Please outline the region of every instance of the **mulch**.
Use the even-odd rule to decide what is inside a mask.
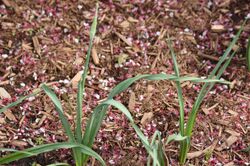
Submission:
[[[84,109],[83,128],[93,108],[101,101],[107,97],[109,91],[118,83],[137,74],[165,72],[163,73],[173,74],[173,65],[166,42],[168,34],[172,40],[180,69],[181,75],[207,76],[213,68],[242,24],[245,17],[250,15],[250,1],[232,0],[215,0],[161,1],[140,0],[132,1],[124,0],[120,1],[101,1],[98,19],[98,25],[86,87],[86,94],[84,100]],[[2,0],[0,6],[0,107],[16,100],[18,97],[28,94],[42,83],[50,83],[62,102],[67,117],[74,127],[76,88],[88,48],[89,31],[95,10],[95,1],[70,1],[44,0],[28,1],[18,0],[14,1]],[[231,86],[219,84],[208,94],[200,108],[193,133],[190,152],[188,156],[188,163],[194,165],[250,165],[249,152],[241,151],[250,145],[250,75],[246,67],[245,56],[247,40],[250,34],[250,25],[248,21],[239,40],[233,49],[239,49],[236,55],[222,77],[232,82]],[[67,140],[58,117],[51,102],[47,96],[41,94],[0,115],[0,147],[23,149],[40,144],[63,141]],[[134,84],[126,91],[115,97],[128,107],[137,123],[141,128],[146,136],[151,137],[155,130],[160,130],[165,141],[169,134],[178,132],[179,111],[177,94],[173,81],[146,81],[142,80]],[[128,121],[119,111],[110,108],[96,139],[94,150],[100,154],[109,165],[146,165],[147,154]],[[59,151],[39,155],[30,159],[22,160],[9,165],[27,165],[35,162],[44,165],[58,161],[73,162],[69,150],[57,150]],[[185,102],[185,113],[186,119],[202,85],[185,81],[182,85]],[[178,165],[178,143],[171,143],[164,146],[170,165]],[[96,161],[91,158],[90,163],[98,165]]]

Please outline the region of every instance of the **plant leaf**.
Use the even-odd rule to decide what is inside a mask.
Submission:
[[[26,96],[21,97],[17,100],[16,101],[11,103],[4,107],[0,109],[0,113],[1,113],[12,107],[16,106],[21,103],[25,100],[29,98],[30,97],[34,96],[41,92],[41,89],[38,89],[38,90]]]
[[[92,156],[98,160],[103,165],[105,165],[105,163],[103,159],[94,151],[88,147],[80,144],[74,143],[62,142],[64,143],[58,143],[41,145],[34,147],[21,151],[15,152],[7,155],[0,158],[0,164],[4,164],[17,160],[29,157],[43,153],[59,149],[75,148],[79,148],[81,149],[81,153],[88,154],[86,155]]]
[[[206,95],[213,86],[215,84],[211,83],[205,83],[202,88],[199,94],[191,111],[189,115],[189,116],[187,124],[186,134],[187,136],[191,136],[192,131],[198,110],[202,101]],[[238,32],[232,41],[229,45],[222,57],[221,57],[219,61],[211,73],[208,78],[210,79],[213,78],[221,66],[224,61],[225,61],[232,49],[235,44],[239,38],[240,35],[246,22],[246,19]],[[216,76],[217,80],[221,76],[225,69],[223,70],[221,70],[221,74]],[[207,89],[209,85],[213,85],[208,89]]]
[[[169,136],[166,142],[166,144],[170,143],[172,141],[182,141],[188,138],[187,136],[183,136],[179,133],[177,134],[173,134]]]
[[[70,128],[70,124],[69,123],[64,115],[62,106],[59,100],[56,95],[49,87],[44,84],[43,83],[42,88],[44,91],[50,98],[55,106],[58,113],[64,129],[66,133],[69,138],[70,142],[75,142],[75,139],[72,132]]]
[[[47,165],[48,166],[71,166],[69,164],[65,163],[55,163]]]
[[[179,106],[179,111],[180,117],[179,122],[181,136],[182,135],[184,136],[185,132],[184,134],[184,101],[183,97],[182,90],[181,86],[180,81],[175,81],[177,89],[178,98]],[[171,45],[171,42],[169,38],[168,39],[168,46],[170,50],[172,58],[174,64],[174,68],[175,74],[179,79],[180,75],[177,62],[176,58],[175,53]]]

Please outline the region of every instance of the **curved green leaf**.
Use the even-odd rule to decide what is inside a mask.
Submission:
[[[70,125],[63,112],[63,109],[61,103],[54,92],[47,86],[44,84],[43,83],[42,88],[47,95],[49,96],[55,106],[58,113],[64,129],[66,133],[69,138],[70,142],[75,142],[75,139],[72,132],[70,128]]]
[[[74,143],[62,142],[64,143],[59,143],[40,145],[35,147],[29,148],[25,150],[12,153],[5,156],[2,156],[0,159],[0,164],[4,164],[17,160],[33,156],[43,153],[48,152],[55,150],[62,149],[74,148],[78,148],[82,151],[80,152],[90,156],[91,156],[97,159],[103,165],[105,165],[105,163],[103,159],[94,151],[88,147],[80,144]]]

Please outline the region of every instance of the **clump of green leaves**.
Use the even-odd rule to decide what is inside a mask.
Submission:
[[[180,111],[179,110],[180,118],[179,122],[180,130],[179,134],[177,135],[170,136],[171,139],[175,138],[175,140],[180,141],[180,164],[184,164],[186,160],[187,154],[190,148],[190,141],[192,134],[193,128],[195,124],[196,117],[200,106],[203,100],[208,93],[213,87],[215,84],[215,82],[206,82],[203,86],[196,100],[188,117],[187,125],[185,127],[184,118],[184,104],[182,92],[182,89],[179,81],[175,81],[176,84]],[[231,53],[233,47],[238,40],[243,29],[243,27],[246,22],[246,19],[243,24],[232,41],[229,45],[225,52],[211,73],[208,77],[208,79],[213,79],[211,78],[219,79],[221,79],[220,78],[232,59],[235,54],[237,50]],[[168,43],[174,64],[175,75],[179,78],[179,72],[175,54],[170,41],[168,41]]]
[[[21,151],[19,151],[12,149],[0,149],[0,150],[5,151],[13,151],[14,153],[9,154],[0,158],[0,164],[8,163],[17,160],[28,157],[55,150],[63,148],[67,148],[72,149],[72,153],[75,160],[77,166],[83,166],[82,153],[96,158],[102,165],[106,165],[104,161],[97,153],[87,146],[82,144],[81,122],[82,116],[82,104],[83,96],[85,81],[87,75],[90,56],[97,25],[97,18],[98,4],[96,8],[96,13],[93,22],[91,26],[90,35],[90,40],[85,65],[85,69],[80,80],[78,85],[77,104],[77,112],[76,127],[75,131],[72,131],[69,123],[64,113],[61,103],[54,92],[45,84],[42,85],[40,89],[36,90],[31,94],[27,96],[21,97],[15,102],[12,103],[3,108],[0,109],[0,113],[6,110],[11,107],[15,106],[20,103],[24,100],[32,96],[36,95],[42,91],[44,91],[50,98],[54,104],[57,112],[58,112],[61,121],[66,135],[68,136],[69,140],[68,142],[55,143],[51,144],[46,144],[40,145],[41,141],[38,140],[38,145],[34,147]]]

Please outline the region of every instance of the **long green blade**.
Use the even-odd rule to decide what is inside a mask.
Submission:
[[[177,88],[178,99],[179,105],[179,110],[180,118],[179,122],[180,130],[181,135],[184,136],[184,101],[183,97],[182,90],[181,86],[180,81],[175,81]],[[174,68],[175,74],[179,79],[180,75],[177,62],[176,58],[175,53],[171,45],[171,42],[169,38],[168,40],[168,46],[170,50],[172,58],[174,64]]]
[[[4,107],[0,109],[0,113],[1,113],[12,107],[16,106],[21,103],[25,100],[29,98],[30,97],[34,96],[41,92],[41,89],[38,90],[26,96],[21,97],[16,101],[11,103]]]
[[[127,108],[121,103],[117,101],[112,99],[109,99],[105,101],[101,104],[106,105],[111,105],[115,107],[120,110],[123,114],[125,114],[128,120],[132,123],[134,123],[133,117],[132,116]]]
[[[94,109],[92,114],[89,120],[88,119],[86,130],[84,134],[82,143],[87,146],[91,147],[93,144],[95,138],[103,120],[107,111],[108,105],[99,105]],[[141,79],[152,80],[171,80],[175,81],[177,80],[181,81],[182,78],[178,78],[178,77],[174,75],[170,75],[162,73],[160,74],[152,74],[139,75],[121,82],[114,88],[112,90],[109,94],[107,99],[113,99],[113,97],[127,89],[130,86],[135,82]],[[192,81],[196,82],[201,81],[201,82],[205,81],[209,81],[209,80],[193,77],[185,77],[184,80],[187,81]],[[86,163],[87,158],[85,155],[84,160]],[[145,139],[143,139],[144,143],[147,144]],[[215,81],[219,82],[223,81],[217,80]],[[214,82],[215,80],[210,79]]]
[[[43,86],[42,84],[42,88],[47,95],[49,96],[56,108],[57,113],[58,112],[60,120],[61,120],[63,127],[66,133],[69,138],[70,142],[75,142],[75,139],[72,132],[70,128],[70,125],[68,121],[64,115],[62,106],[59,100],[56,95],[49,87],[44,84]]]
[[[56,108],[56,110],[58,113],[60,119],[62,123],[62,124],[67,136],[68,136],[70,142],[76,142],[75,138],[72,131],[71,130],[70,125],[63,112],[63,109],[61,104],[55,93],[48,87],[46,85],[42,85],[42,88],[47,95],[49,96]],[[76,162],[77,166],[80,164],[81,157],[77,155],[81,153],[76,151],[78,150],[77,149],[73,148],[73,156]]]
[[[9,154],[0,158],[0,164],[4,164],[17,160],[33,156],[43,153],[48,152],[55,150],[69,148],[78,148],[82,151],[80,152],[83,153],[93,157],[97,159],[103,165],[105,165],[105,163],[103,159],[94,151],[88,147],[80,144],[64,142],[65,143],[58,143],[41,145],[24,150],[25,151],[20,151]]]
[[[205,83],[200,92],[197,98],[189,116],[186,133],[189,136],[191,136],[192,131],[198,110],[202,101],[207,93],[208,93],[207,88],[210,84],[211,83]],[[220,59],[216,66],[211,73],[208,78],[210,79],[213,78],[221,66],[224,61],[225,61],[232,49],[235,44],[239,38],[240,35],[243,29],[244,24],[245,26],[246,21],[244,21],[244,22],[240,29],[237,33],[236,35],[228,47],[223,55]],[[217,79],[219,78],[218,76]],[[213,83],[212,85],[214,85]]]
[[[240,29],[235,36],[232,41],[229,45],[225,52],[209,76],[208,79],[214,78],[219,79],[229,64],[233,56],[235,55],[236,51],[232,54],[231,55],[229,59],[227,61],[226,59],[231,51],[233,47],[239,38],[241,33],[243,30],[243,26],[245,25],[246,21],[245,19]],[[189,116],[187,124],[187,129],[186,127],[185,135],[189,137],[190,138],[192,134],[192,132],[197,114],[197,113],[202,102],[208,92],[213,88],[214,84],[214,83],[210,82],[212,83],[205,83],[202,88],[198,96],[190,113]],[[187,141],[182,144],[183,150],[181,153],[180,159],[180,163],[183,164],[185,163],[187,153],[189,149],[190,145],[191,144]],[[225,60],[226,60],[225,64],[221,67],[221,66]],[[216,74],[217,72],[217,76],[215,76]],[[218,71],[219,69],[219,73]]]
[[[71,166],[69,164],[65,163],[56,163],[47,165],[48,166]]]
[[[36,154],[24,151],[20,151],[15,149],[5,148],[0,148],[0,151],[3,152],[16,152],[25,154],[30,155],[34,155]]]
[[[86,79],[88,72],[89,65],[91,53],[92,48],[94,39],[96,32],[97,25],[98,11],[98,2],[96,6],[96,11],[95,16],[92,23],[90,31],[90,38],[89,45],[88,49],[85,63],[84,67],[84,71],[78,84],[77,103],[77,109],[76,124],[76,128],[75,133],[77,142],[80,143],[82,142],[82,126],[81,128],[82,122],[82,110],[83,94],[85,91],[85,85]],[[83,159],[80,150],[76,150],[76,155],[78,156],[74,157],[78,159],[78,160],[77,163],[78,161],[77,165],[82,166],[83,164]]]

